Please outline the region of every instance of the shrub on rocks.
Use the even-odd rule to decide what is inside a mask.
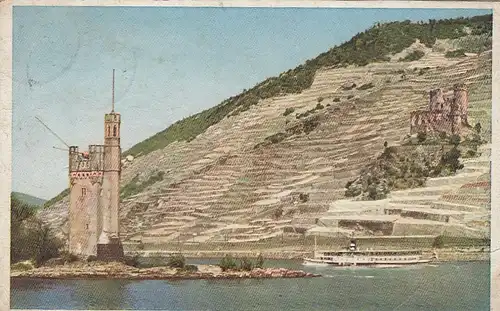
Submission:
[[[456,49],[458,50],[454,50],[446,52],[445,57],[448,58],[457,58],[466,57],[465,51],[462,49]]]
[[[253,263],[246,257],[244,257],[240,259],[239,271],[240,270],[247,271],[251,271],[253,268]]]
[[[126,265],[134,267],[139,267],[139,256],[137,255],[133,256],[125,256],[123,260],[123,263]]]
[[[259,254],[257,257],[255,265],[255,269],[256,268],[262,269],[264,265],[264,259],[262,255],[263,254]]]
[[[286,108],[283,114],[283,116],[287,116],[295,111],[296,110],[292,107],[288,107],[290,108]]]
[[[20,271],[26,271],[31,270],[35,268],[35,266],[33,262],[29,260],[27,260],[25,261],[19,262],[11,265],[11,270]]]
[[[236,270],[237,266],[236,262],[231,255],[227,255],[227,253],[221,260],[219,264],[219,266],[222,270],[223,271],[232,270]]]
[[[421,58],[425,55],[425,52],[424,52],[420,50],[416,50],[408,54],[404,57],[399,59],[400,62],[408,62],[417,60]]]
[[[196,272],[198,271],[198,267],[195,265],[185,265],[183,269],[183,271],[190,272]]]
[[[14,263],[25,260],[33,260],[36,265],[41,265],[51,258],[55,258],[59,256],[59,252],[63,244],[53,233],[46,224],[42,223],[35,215],[36,211],[36,207],[19,200],[15,194],[11,194],[11,233],[10,237],[11,241],[10,262]]]
[[[178,268],[183,269],[185,266],[185,257],[181,254],[171,254],[167,262],[167,266],[174,268]]]
[[[355,197],[361,200],[378,200],[386,198],[388,194],[391,190],[400,190],[424,186],[427,177],[447,176],[453,174],[464,166],[459,162],[460,152],[456,147],[443,154],[442,151],[431,153],[427,153],[423,150],[417,149],[410,151],[400,151],[395,147],[386,146],[382,154],[365,168],[361,172],[359,177],[346,183],[345,197]]]

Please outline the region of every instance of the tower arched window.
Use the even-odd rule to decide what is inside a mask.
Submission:
[[[113,130],[113,137],[116,137],[117,135],[117,127],[118,126],[114,125]]]
[[[107,136],[110,136],[110,127],[108,124],[107,129]]]

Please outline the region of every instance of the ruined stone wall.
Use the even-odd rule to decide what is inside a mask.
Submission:
[[[461,134],[465,128],[469,127],[467,118],[468,110],[468,96],[465,84],[455,84],[452,91],[444,93],[442,89],[437,89],[429,91],[429,103],[428,110],[422,111],[415,111],[410,114],[410,133],[413,134],[421,132],[430,133],[437,133],[444,132],[449,135],[454,134]]]
[[[438,133],[443,132],[451,134],[452,130],[452,119],[449,114],[439,112],[431,111],[417,111],[411,113],[411,117],[410,121],[411,125],[411,129],[410,130],[411,134],[422,132],[431,133]]]

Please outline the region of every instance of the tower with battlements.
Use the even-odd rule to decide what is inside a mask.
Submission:
[[[455,84],[452,91],[445,93],[440,89],[431,90],[429,93],[429,101],[428,110],[420,111],[413,111],[410,116],[410,128],[411,134],[422,132],[427,133],[445,133],[449,135],[461,135],[465,129],[470,128],[468,121],[468,92],[465,84]]]
[[[123,250],[119,234],[119,209],[120,201],[119,197],[120,187],[121,163],[120,130],[121,119],[120,114],[114,111],[114,94],[112,112],[105,114],[104,123],[104,145],[90,145],[88,152],[80,152],[77,146],[71,146],[69,150],[69,169],[70,191],[69,222],[69,252],[80,257],[96,256],[100,260],[115,260],[123,257]]]

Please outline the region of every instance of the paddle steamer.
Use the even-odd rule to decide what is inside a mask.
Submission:
[[[336,251],[318,252],[316,249],[316,238],[315,240],[315,249],[313,258],[305,258],[303,264],[306,265],[324,265],[347,266],[393,266],[421,264],[430,262],[432,258],[424,258],[423,254],[421,250],[359,250],[355,240],[351,240],[350,245],[347,250]]]

